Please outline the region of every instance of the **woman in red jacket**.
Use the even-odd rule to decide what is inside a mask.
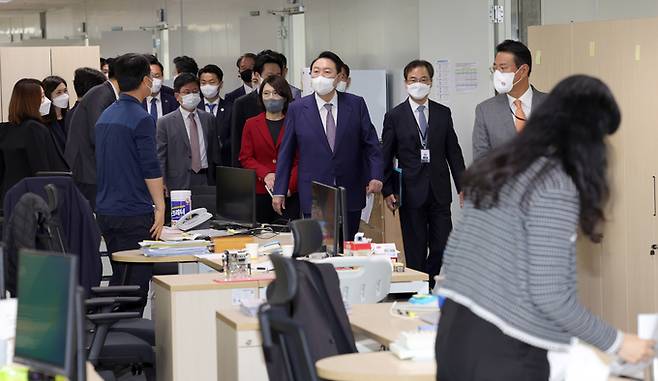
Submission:
[[[262,82],[259,92],[260,103],[266,111],[246,121],[242,136],[242,141],[239,159],[243,168],[255,170],[257,176],[256,199],[257,221],[263,223],[273,223],[283,218],[272,209],[272,198],[270,194],[274,186],[277,159],[279,147],[284,135],[284,120],[288,105],[292,98],[289,84],[282,76],[270,76]],[[300,219],[299,199],[297,192],[297,161],[295,161],[289,185],[287,198],[285,202],[286,207],[283,217],[286,220]]]

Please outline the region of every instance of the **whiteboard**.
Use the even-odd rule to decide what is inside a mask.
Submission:
[[[382,133],[384,116],[388,109],[388,89],[387,72],[384,70],[350,70],[351,84],[346,92],[360,96],[364,98],[369,111],[370,117],[380,139]],[[310,71],[308,67],[301,70],[302,78],[302,95],[308,95],[312,94]]]

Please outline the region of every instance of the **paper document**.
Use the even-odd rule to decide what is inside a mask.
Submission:
[[[370,219],[372,211],[374,204],[374,195],[373,193],[366,195],[366,204],[364,208],[362,210],[361,216],[361,220],[362,220],[367,223],[370,223]]]

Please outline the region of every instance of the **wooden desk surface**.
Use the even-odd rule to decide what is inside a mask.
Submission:
[[[410,318],[399,316],[395,316],[390,313],[391,303],[378,303],[376,304],[358,304],[352,305],[349,315],[350,322],[353,332],[363,334],[388,347],[392,342],[396,340],[401,332],[406,331],[415,331],[419,326],[428,324],[417,318]],[[399,307],[407,303],[398,303]]]
[[[134,250],[121,251],[112,254],[112,259],[117,262],[136,263],[173,263],[196,262],[197,258],[193,255],[168,256],[162,257],[148,257],[144,255],[141,249],[136,249]]]
[[[371,352],[334,356],[323,359],[315,363],[319,378],[328,380],[343,381],[435,381],[436,369],[436,360],[418,361],[400,360],[390,352]]]
[[[153,277],[153,281],[160,286],[170,291],[198,291],[220,289],[249,288],[256,288],[265,287],[272,279],[272,274],[255,274],[251,277],[247,279],[240,279],[226,280],[224,274],[216,273],[208,273],[206,274],[170,275],[160,276]]]
[[[360,333],[386,346],[397,339],[400,333],[404,331],[415,331],[417,327],[426,324],[418,318],[413,319],[390,315],[390,309],[393,303],[378,303],[376,304],[365,304],[353,305],[348,315],[352,329],[356,333]],[[237,331],[248,330],[255,330],[259,328],[257,319],[243,315],[237,308],[229,308],[216,311],[216,318],[222,320]]]

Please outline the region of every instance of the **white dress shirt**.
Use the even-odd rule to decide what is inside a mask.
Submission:
[[[202,169],[208,168],[208,164],[206,148],[205,140],[202,125],[198,113],[195,109],[194,118],[198,129],[199,143],[200,151],[201,165]],[[189,116],[190,112],[186,110],[182,107],[178,107],[181,113],[185,124],[187,135],[190,140],[190,123]]]
[[[208,102],[208,100],[204,98],[203,102],[204,106],[204,111],[211,113],[210,112],[210,108],[207,106],[210,105],[215,105],[213,112],[212,110],[212,115],[217,116],[218,111],[219,107],[219,103],[221,99],[219,96],[215,101],[211,102]]]
[[[526,117],[526,121],[530,117],[532,105],[533,91],[531,86],[527,90],[519,99],[521,100],[522,106],[523,111]],[[515,98],[509,95],[507,95],[510,108],[512,112],[512,119],[516,124],[516,118],[513,116],[516,111],[516,107],[514,104]]]
[[[255,89],[256,88],[252,87],[247,86],[249,85],[243,84],[243,86],[245,90],[245,95],[248,94],[249,94],[255,90]]]
[[[108,82],[111,84],[113,91],[114,89],[115,97],[118,101],[119,97],[119,92],[118,90],[114,85],[112,81],[108,80]]]
[[[338,98],[338,92],[335,92],[333,98],[329,102],[325,102],[316,92],[315,94],[316,102],[318,106],[320,116],[323,126],[326,135],[326,121],[328,110],[324,106],[327,104],[333,104],[332,110],[332,114],[337,128]]]
[[[150,115],[151,111],[151,105],[152,99],[156,98],[156,107],[157,111],[158,119],[162,117],[163,115],[163,111],[161,97],[161,92],[159,92],[155,97],[151,96],[151,95],[146,98],[147,111]]]
[[[422,144],[423,138],[420,133],[420,124],[419,117],[418,108],[422,104],[420,104],[415,101],[409,96],[409,102],[415,119],[418,127],[418,131]],[[421,106],[425,106],[423,112],[425,116],[425,121],[426,119],[428,130],[429,128],[429,98]],[[427,130],[425,136],[427,139]]]

